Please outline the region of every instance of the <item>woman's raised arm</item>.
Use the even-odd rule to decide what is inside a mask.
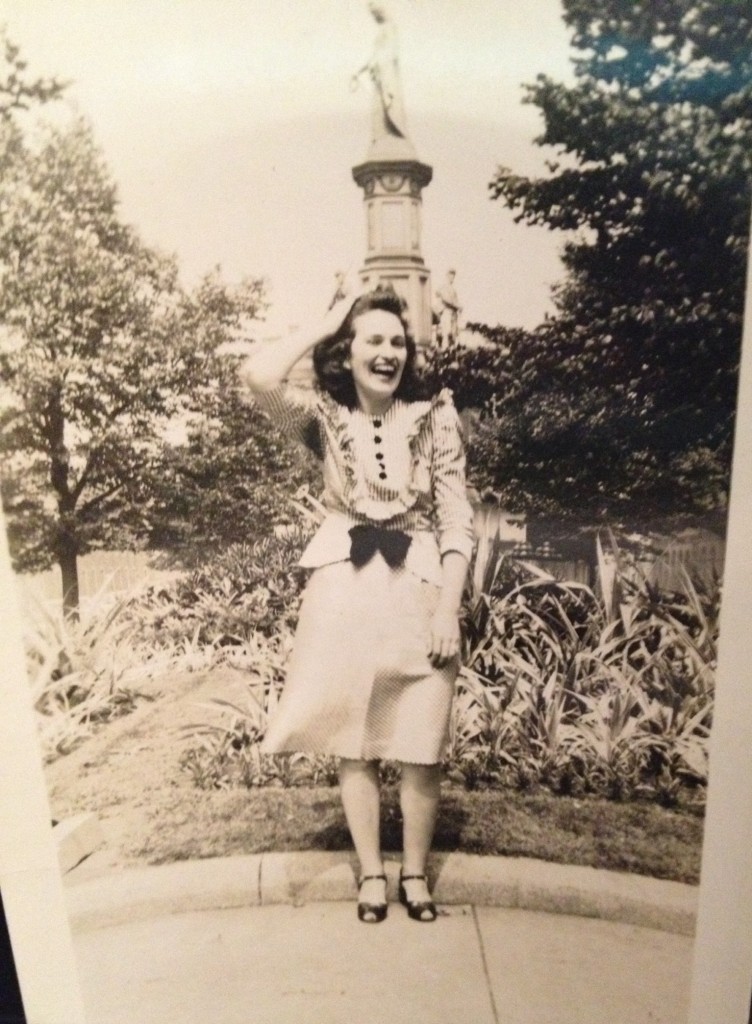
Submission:
[[[267,342],[257,345],[240,366],[240,379],[254,393],[271,390],[281,384],[296,362],[318,343],[335,334],[342,325],[358,294],[349,294],[333,305],[323,318],[318,326],[311,330],[293,334],[280,341]]]

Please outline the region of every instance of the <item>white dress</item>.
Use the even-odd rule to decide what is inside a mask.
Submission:
[[[324,501],[329,513],[300,562],[314,570],[305,590],[294,645],[283,693],[261,747],[265,752],[304,751],[365,760],[385,759],[424,764],[438,763],[445,749],[458,660],[438,670],[429,662],[430,621],[440,596],[442,553],[455,549],[469,559],[473,546],[472,510],[466,496],[464,454],[458,417],[448,390],[429,402],[395,402],[384,416],[374,417],[342,407],[326,395],[279,388],[258,397],[259,403],[284,431],[302,438],[317,430],[323,447]],[[402,566],[391,568],[379,550],[360,568],[350,560],[350,529],[359,524],[406,532],[411,542]]]

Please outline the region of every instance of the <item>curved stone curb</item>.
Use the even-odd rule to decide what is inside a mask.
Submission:
[[[698,888],[686,884],[580,866],[568,866],[531,859],[451,854],[446,857],[437,878],[433,893],[439,902],[497,906],[605,919],[690,936],[694,935],[698,898]]]
[[[79,930],[114,926],[128,922],[175,913],[260,905],[260,885],[261,855],[244,856],[187,861],[152,867],[124,869],[81,882],[70,876],[66,879],[65,896],[72,927]]]
[[[347,853],[308,852],[304,853],[272,853],[180,862],[162,866],[130,869],[77,883],[71,878],[65,889],[72,927],[77,930],[113,926],[130,921],[174,913],[276,904],[352,900],[355,895],[355,863]],[[430,872],[437,903],[506,907],[599,918],[691,936],[694,932],[698,894],[694,886],[584,867],[559,865],[523,858],[488,857],[463,854],[434,855]],[[396,899],[399,864],[388,860],[389,898]]]
[[[57,845],[59,867],[62,874],[67,873],[106,842],[100,821],[94,813],[86,812],[56,823],[53,828],[53,838]]]

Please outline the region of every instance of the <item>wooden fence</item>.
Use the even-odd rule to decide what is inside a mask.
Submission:
[[[524,517],[504,512],[496,506],[478,503],[475,507],[475,530],[480,548],[487,547],[497,535],[505,548],[517,559],[532,563],[561,581],[578,581],[594,586],[597,580],[594,561],[566,556],[546,542],[535,546],[528,544]],[[725,546],[722,538],[708,530],[690,530],[671,538],[665,537],[656,546],[656,557],[640,563],[640,570],[660,589],[681,589],[684,570],[694,578],[708,582],[722,575]],[[79,579],[82,602],[105,594],[126,593],[145,585],[174,578],[175,571],[156,568],[154,562],[158,556],[151,552],[97,551],[79,558]],[[21,591],[44,603],[61,600],[61,583],[59,570],[55,568],[42,573],[18,576]]]
[[[88,601],[104,594],[125,593],[147,584],[170,579],[175,575],[174,571],[157,569],[153,564],[155,557],[154,552],[139,552],[97,551],[81,556],[78,564],[81,601]],[[59,569],[56,567],[45,572],[18,576],[20,591],[43,603],[54,602],[61,600],[61,581]]]
[[[517,560],[528,562],[547,572],[557,580],[582,582],[594,587],[598,584],[598,568],[594,545],[590,553],[580,545],[580,550],[566,553],[545,540],[535,545],[529,542],[525,516],[507,513],[493,504],[479,502],[475,506],[475,528],[480,551],[486,550],[497,536],[509,554]],[[693,580],[708,584],[722,577],[725,553],[725,542],[722,536],[711,530],[699,527],[684,530],[674,535],[651,534],[643,539],[652,553],[638,560],[636,564],[640,573],[661,590],[682,590],[687,575]],[[613,554],[606,550],[607,561],[613,562]]]

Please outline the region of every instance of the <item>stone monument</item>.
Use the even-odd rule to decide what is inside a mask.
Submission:
[[[352,87],[356,88],[363,74],[369,75],[372,86],[371,137],[365,161],[352,169],[354,180],[363,189],[366,214],[367,239],[366,256],[359,275],[366,288],[375,288],[378,284],[389,285],[406,301],[408,315],[416,341],[424,349],[431,344],[432,322],[430,274],[421,254],[421,191],[431,181],[432,168],[418,160],[414,147],[408,136],[400,76],[396,27],[385,3],[371,0],[369,10],[377,25],[377,30],[372,53],[364,65],[352,77]]]

